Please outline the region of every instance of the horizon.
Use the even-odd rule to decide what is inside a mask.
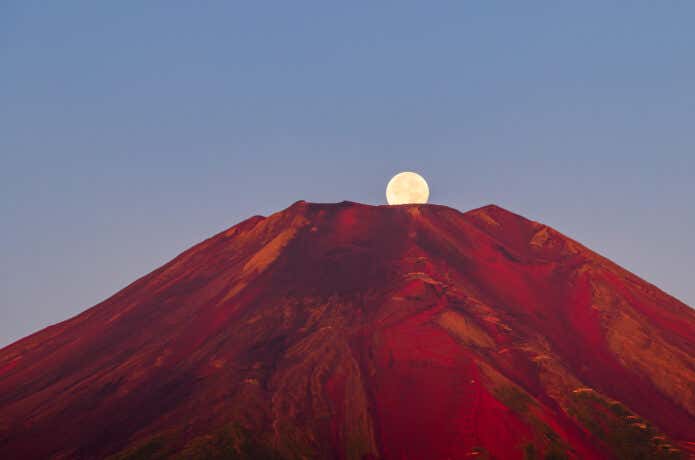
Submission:
[[[189,6],[180,1],[164,5],[96,4],[80,1],[57,4],[12,1],[4,3],[0,17],[1,100],[0,173],[0,256],[0,347],[91,307],[204,238],[251,215],[272,213],[299,196],[307,201],[385,203],[386,182],[399,170],[419,171],[430,184],[430,201],[464,211],[489,202],[555,228],[693,307],[695,298],[691,267],[695,254],[695,179],[695,140],[693,136],[695,63],[692,58],[694,2],[658,5],[638,0],[629,8],[592,1],[574,5],[482,4],[394,5],[361,3],[347,5],[303,4]]]
[[[606,256],[548,224],[544,222],[531,219],[521,214],[494,203],[490,203],[480,206],[464,210],[443,204],[430,202],[424,203],[410,203],[390,205],[386,203],[374,204],[345,200],[334,202],[314,202],[301,199],[295,201],[283,208],[268,214],[256,214],[245,217],[232,225],[216,231],[209,235],[202,237],[196,242],[174,254],[170,258],[134,279],[131,280],[93,305],[86,307],[70,316],[40,328],[7,344],[0,343],[0,349],[10,345],[17,341],[41,331],[47,328],[69,320],[108,300],[137,281],[146,277],[181,255],[193,249],[200,244],[233,228],[249,220],[256,218],[267,219],[275,215],[283,213],[299,205],[337,207],[348,205],[355,205],[374,208],[387,208],[430,207],[450,209],[463,215],[472,214],[477,211],[489,209],[497,209],[515,216],[521,219],[547,226],[557,231],[563,236],[575,242],[601,257]],[[693,310],[692,306],[632,271],[618,262],[607,258],[611,262],[645,282],[655,287],[660,291]]]
[[[695,457],[695,203],[695,26],[695,2],[464,2],[453,0],[438,2],[116,2],[8,0],[0,8],[0,451],[16,459],[241,459],[448,460],[454,458],[614,460],[640,458],[675,460]]]
[[[322,202],[299,199],[292,202],[288,205],[273,212],[262,214],[252,214],[242,218],[229,226],[215,230],[182,248],[180,248],[167,258],[138,275],[113,291],[94,303],[77,310],[67,316],[41,326],[23,335],[5,343],[0,340],[0,350],[18,341],[41,331],[47,328],[71,319],[100,304],[112,297],[138,280],[145,277],[163,266],[180,255],[188,251],[204,241],[228,230],[246,221],[255,217],[266,219],[276,214],[282,213],[299,204],[323,206],[335,206],[347,204],[379,208],[422,207],[443,207],[464,214],[488,208],[497,208],[521,218],[547,226],[557,231],[566,237],[576,242],[602,257],[606,257],[612,262],[690,308],[695,310],[695,307],[657,284],[635,272],[618,261],[612,259],[599,251],[546,222],[528,217],[514,210],[492,202],[466,209],[460,209],[454,206],[435,202],[398,204],[378,203],[374,204],[350,200],[345,200],[330,202]]]
[[[438,204],[421,204],[423,187],[420,180],[393,190],[391,201],[413,203],[382,207],[349,202],[315,204],[301,200],[267,218],[253,217],[207,239],[85,313],[0,350],[0,434],[4,450],[13,458],[138,458],[349,459],[556,458],[596,460],[634,458],[679,460],[694,452],[695,427],[693,423],[695,311],[622,268],[550,228],[494,205],[463,212]]]

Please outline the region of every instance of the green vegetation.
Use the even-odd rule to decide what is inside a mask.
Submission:
[[[272,448],[263,444],[260,440],[256,438],[246,429],[237,424],[233,424],[222,428],[212,435],[206,435],[194,439],[177,455],[172,458],[179,460],[280,460],[281,456]]]
[[[533,443],[529,443],[524,446],[524,460],[537,460],[537,455],[535,447]]]
[[[545,460],[566,460],[569,458],[564,447],[556,440],[551,439],[551,443],[546,453],[541,457],[533,443],[526,444],[524,448],[524,460]]]
[[[594,435],[605,442],[617,459],[634,460],[680,460],[686,458],[682,452],[674,448],[658,430],[647,421],[631,412],[623,405],[618,402],[608,400],[595,392],[581,392],[573,394],[573,404],[571,415],[581,423]]]
[[[508,408],[520,415],[526,415],[530,406],[534,403],[533,399],[525,392],[514,386],[505,386],[495,390],[495,396]]]
[[[544,460],[568,460],[567,449],[568,448],[556,433],[546,425],[544,425],[544,433],[545,437],[549,442],[548,448],[544,456]]]
[[[544,456],[544,460],[566,460],[569,458],[567,454],[564,450],[556,450],[555,448],[551,448]]]
[[[522,417],[528,423],[533,427],[534,432],[538,434],[537,444],[547,446],[545,454],[541,455],[534,443],[529,443],[525,444],[523,450],[524,456],[524,460],[566,460],[568,457],[567,452],[567,447],[556,433],[551,428],[541,421],[536,418],[531,412],[531,408],[535,405],[534,399],[524,391],[515,386],[506,386],[496,389],[495,396],[507,407]]]
[[[231,424],[225,426],[213,433],[197,437],[192,440],[181,449],[175,442],[176,437],[160,435],[144,441],[135,446],[108,458],[107,460],[161,460],[165,459],[184,460],[282,460],[282,456],[271,447],[265,444],[248,430],[237,424]]]
[[[107,458],[107,460],[157,460],[169,458],[171,451],[166,448],[170,444],[161,436],[156,436],[156,437],[148,439],[122,452]]]

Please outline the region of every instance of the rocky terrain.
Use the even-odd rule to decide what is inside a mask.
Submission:
[[[38,332],[0,350],[0,457],[11,459],[271,458],[276,459],[692,459],[695,445],[695,311],[636,276],[549,227],[492,205],[464,213],[439,205],[369,206],[355,203],[321,204],[299,202],[269,217],[255,216],[201,243],[82,314]]]

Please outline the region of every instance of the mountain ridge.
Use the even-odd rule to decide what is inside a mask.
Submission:
[[[168,437],[159,451],[164,459],[205,444],[223,426],[236,454],[244,443],[285,458],[440,458],[473,455],[492,458],[538,458],[557,454],[566,458],[619,458],[647,454],[655,458],[685,458],[695,436],[695,360],[695,313],[688,306],[558,231],[492,204],[463,213],[442,205],[373,206],[350,202],[321,204],[299,201],[269,217],[254,216],[199,243],[87,311],[0,349],[0,448],[34,459],[52,455],[67,458],[124,455],[144,442]]]

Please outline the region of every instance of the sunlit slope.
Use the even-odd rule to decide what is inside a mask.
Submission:
[[[493,206],[464,213],[439,205],[369,206],[354,203],[318,204],[300,202],[270,217],[254,217],[195,246],[83,314],[0,349],[0,451],[8,458],[339,458],[432,459],[463,458],[686,458],[695,438],[695,313],[687,306],[551,228]]]

